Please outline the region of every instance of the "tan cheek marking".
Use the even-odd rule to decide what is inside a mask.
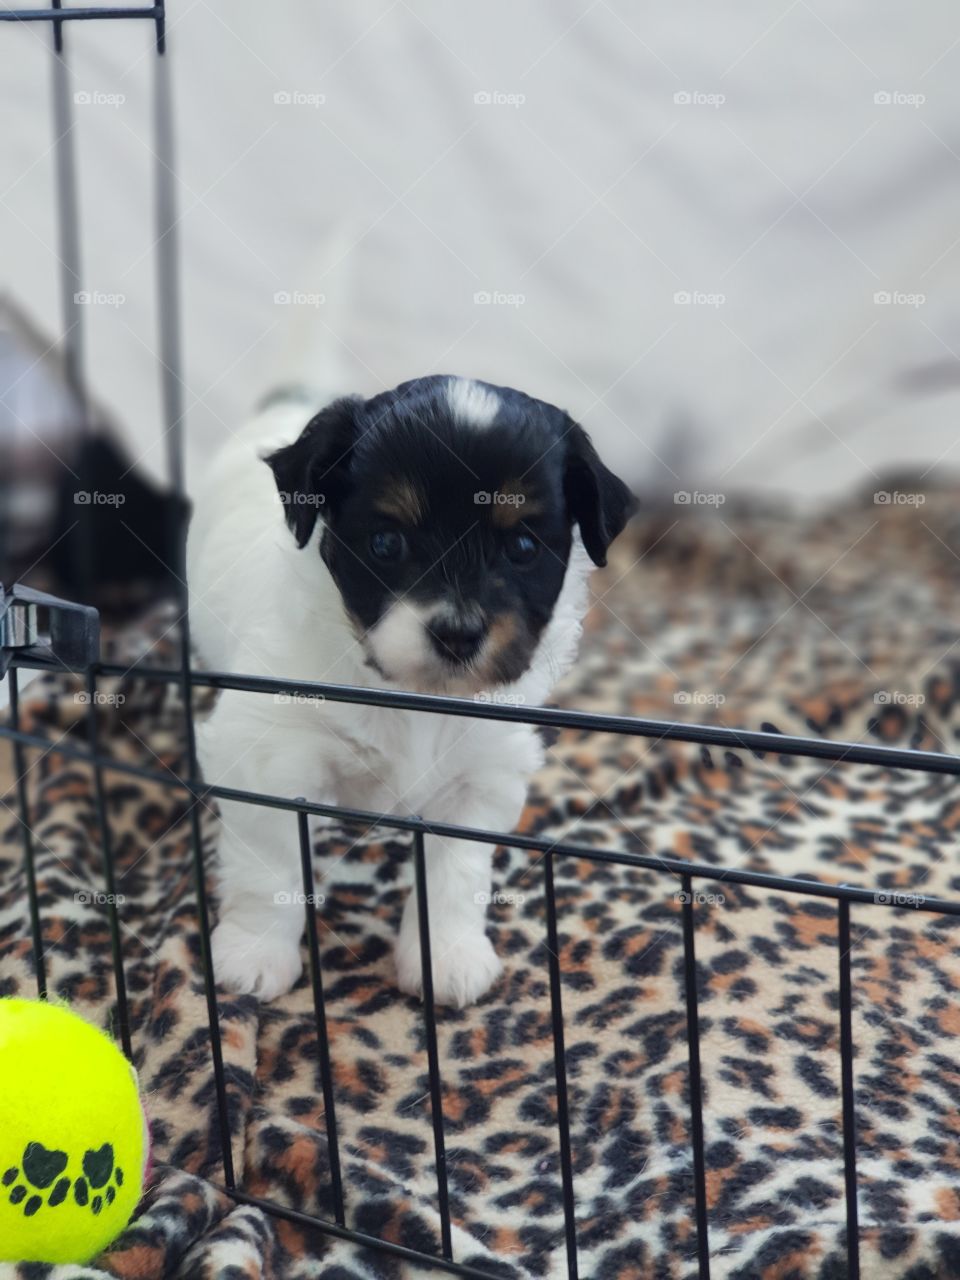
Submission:
[[[488,638],[493,649],[498,652],[506,648],[517,638],[519,630],[518,618],[515,613],[504,613],[496,616],[489,627]]]
[[[425,512],[425,502],[419,490],[409,480],[399,480],[386,489],[376,502],[375,507],[381,513],[392,517],[405,524],[415,525],[422,522]]]

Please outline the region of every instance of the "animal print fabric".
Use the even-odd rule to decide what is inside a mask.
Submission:
[[[696,905],[711,1263],[714,1280],[838,1280],[846,1275],[839,1065],[837,911],[830,901],[731,885],[723,876],[730,866],[874,887],[889,900],[851,909],[862,1268],[868,1280],[933,1280],[960,1274],[960,925],[910,906],[915,896],[957,897],[960,794],[953,778],[628,737],[566,732],[555,734],[523,819],[523,829],[593,846],[676,856],[713,867]],[[563,706],[955,751],[960,719],[957,493],[928,492],[922,505],[875,504],[872,494],[812,517],[723,508],[711,518],[682,506],[638,523],[598,582],[579,662],[560,693]],[[426,1271],[235,1203],[224,1193],[184,793],[107,771],[105,779],[136,1063],[152,1124],[153,1172],[137,1218],[115,1246],[90,1267],[21,1267],[22,1277],[224,1280],[410,1280]],[[565,858],[556,867],[580,1275],[598,1280],[692,1280],[696,1273],[680,904],[671,875]],[[541,858],[507,847],[498,851],[489,927],[507,973],[475,1008],[437,1013],[455,1257],[504,1280],[566,1276]],[[337,828],[317,842],[316,890],[325,896],[319,924],[348,1224],[387,1240],[438,1253],[439,1232],[422,1007],[394,989],[391,946],[412,869],[408,838]],[[271,1005],[222,994],[219,1005],[237,1174],[248,1193],[325,1218],[333,1215],[311,992],[307,981]],[[50,991],[102,1026],[116,1025],[115,997],[99,838],[89,767],[32,751],[28,775]],[[112,699],[96,707],[102,745],[112,757],[166,772],[184,767],[177,689],[129,677],[102,686]],[[0,994],[35,992],[20,831],[8,807],[0,853]],[[42,677],[22,700],[26,726],[55,740],[86,743],[80,679]],[[110,640],[114,656],[171,662],[170,615],[160,614]],[[217,818],[205,806],[200,815],[209,860]]]

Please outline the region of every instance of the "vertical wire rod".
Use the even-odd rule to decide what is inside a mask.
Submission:
[[[70,94],[71,76],[65,53],[62,19],[53,19],[54,50],[52,86],[53,92],[53,119],[58,252],[60,271],[61,348],[66,383],[76,405],[82,444],[74,476],[79,489],[85,489],[90,483],[90,463],[83,446],[89,438],[91,430],[90,409],[84,374],[84,318],[88,308],[79,305],[82,273],[81,236],[75,140],[73,132],[74,112]],[[76,523],[76,587],[80,598],[90,602],[97,580],[95,545],[95,508],[89,505],[79,506]],[[54,9],[61,10],[60,0],[55,0]]]
[[[695,922],[692,878],[688,875],[682,875],[683,960],[684,964],[689,1073],[688,1085],[694,1172],[694,1186],[699,1280],[710,1280],[710,1263],[705,1166],[705,1150],[702,1101],[702,1083],[696,961],[695,954]]]
[[[578,1274],[577,1243],[573,1173],[569,1118],[569,1109],[561,983],[554,874],[554,854],[548,850],[544,859],[544,875],[549,975],[550,980],[552,1027],[557,1104],[557,1123],[558,1127],[568,1276],[570,1280],[577,1280]]]
[[[61,314],[66,375],[70,390],[79,400],[83,419],[86,426],[86,399],[83,372],[82,312],[76,303],[75,294],[81,289],[81,258],[75,147],[73,135],[73,116],[70,98],[70,75],[63,48],[62,20],[54,20],[53,111],[55,171],[56,177],[58,246],[60,263]]]
[[[324,1102],[325,1124],[327,1133],[331,1183],[336,1222],[341,1226],[345,1225],[344,1203],[331,1061],[330,1056],[314,894],[313,865],[307,814],[298,810],[298,827],[310,970],[316,1023],[318,1056],[318,1070]]]
[[[18,814],[21,828],[27,884],[32,943],[38,999],[47,999],[47,985],[41,922],[39,908],[32,832],[29,820],[29,806],[27,793],[25,752],[22,744],[14,740],[12,744],[16,783]],[[20,730],[19,693],[17,668],[11,667],[8,671],[11,725],[15,732]]]
[[[426,1042],[438,1189],[438,1201],[441,1224],[442,1253],[444,1258],[452,1261],[452,1245],[441,1087],[434,998],[431,949],[429,930],[427,879],[423,831],[414,831],[415,888],[417,904],[421,959]]]
[[[99,754],[97,712],[97,678],[95,672],[87,670],[87,728],[93,762],[96,810],[100,835],[104,881],[106,889],[113,964],[116,988],[119,1031],[122,1048],[127,1058],[132,1059],[130,1027],[118,910],[112,844],[103,771],[98,761]]]
[[[856,1121],[853,1059],[850,905],[845,899],[838,902],[839,998],[842,1108],[848,1273],[849,1280],[859,1280],[860,1272],[856,1155]]]
[[[65,57],[62,19],[53,20],[54,49],[53,90],[57,207],[63,352],[67,383],[79,409],[83,439],[89,434],[90,424],[83,364],[83,308],[77,304],[81,280],[80,224],[72,109],[70,99],[70,74]],[[120,1041],[127,1059],[132,1057],[129,1019],[103,773],[98,763],[93,763],[96,810],[100,835],[115,980]],[[83,506],[79,532],[79,583],[83,597],[89,599],[95,583],[93,508]],[[97,677],[91,669],[87,671],[87,723],[88,737],[94,761],[99,754],[96,705]],[[80,485],[87,480],[86,469],[81,467]],[[53,0],[53,8],[61,10],[61,0]]]
[[[54,47],[57,54],[61,53],[63,49],[63,33],[62,28],[63,24],[62,19],[56,18],[53,21],[54,35]],[[62,0],[52,0],[52,7],[56,10],[62,10]]]
[[[185,499],[183,424],[179,339],[179,287],[175,195],[173,187],[174,159],[171,85],[168,53],[163,52],[154,58],[156,249],[160,361],[169,480],[177,496]],[[198,919],[200,950],[213,1066],[224,1178],[228,1190],[236,1187],[232,1153],[230,1120],[210,938],[210,925],[198,801],[195,797],[188,810]],[[180,642],[180,691],[183,706],[187,773],[192,785],[198,781],[192,681],[190,669],[190,633],[182,520],[172,501],[168,505],[171,549],[175,563],[170,566],[177,584]]]

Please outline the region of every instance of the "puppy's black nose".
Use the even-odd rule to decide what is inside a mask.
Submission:
[[[431,641],[437,653],[448,661],[467,663],[476,655],[485,637],[487,630],[486,623],[480,618],[458,619],[441,618],[432,622],[428,628]]]

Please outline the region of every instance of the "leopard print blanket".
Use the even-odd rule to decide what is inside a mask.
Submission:
[[[523,829],[579,843],[693,859],[716,868],[696,905],[711,1263],[714,1280],[840,1280],[845,1270],[835,903],[734,885],[723,879],[728,866],[870,886],[909,905],[854,905],[852,963],[863,1276],[877,1280],[960,1276],[960,953],[957,921],[910,909],[911,895],[953,895],[960,885],[955,859],[960,797],[951,777],[711,749],[648,739],[564,731],[553,738],[523,819]],[[960,571],[956,492],[929,491],[913,506],[858,500],[812,517],[725,507],[710,518],[683,507],[641,521],[598,582],[579,663],[557,698],[566,707],[954,750],[960,726],[960,636],[953,611]],[[105,774],[135,1058],[152,1127],[153,1173],[136,1220],[94,1266],[8,1268],[29,1279],[409,1280],[425,1271],[232,1201],[223,1190],[184,793],[114,772]],[[679,886],[668,874],[563,857],[556,866],[580,1275],[598,1280],[694,1280],[696,1269]],[[489,929],[507,973],[475,1008],[437,1012],[455,1258],[506,1280],[566,1276],[541,859],[506,847],[498,851]],[[412,872],[408,839],[334,828],[315,849],[320,935],[348,1224],[392,1242],[440,1252],[422,1007],[393,987],[391,944]],[[333,1213],[311,994],[307,981],[271,1005],[225,995],[219,1000],[235,1164],[248,1193],[328,1219]],[[31,750],[28,776],[49,989],[101,1026],[113,1025],[116,1009],[91,773],[86,765]],[[177,689],[130,677],[103,684],[110,698],[97,708],[103,747],[112,757],[162,771],[183,768]],[[7,746],[0,741],[0,995],[35,994],[27,901]],[[43,676],[23,697],[25,726],[54,740],[87,741],[79,679]],[[110,639],[114,658],[171,660],[170,616],[160,616]],[[217,815],[203,807],[203,836],[211,852]]]

